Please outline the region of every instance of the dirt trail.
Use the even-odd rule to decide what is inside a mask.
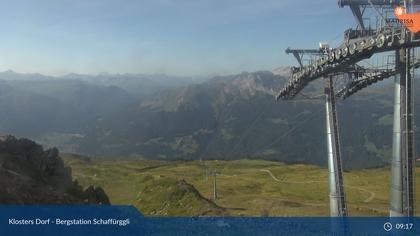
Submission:
[[[274,180],[278,182],[284,183],[297,184],[303,184],[320,183],[325,183],[328,181],[291,181],[281,180],[275,177],[270,170],[265,169],[261,169],[260,171],[268,173],[271,177]],[[365,203],[371,202],[375,197],[377,195],[373,192],[359,187],[353,186],[345,185],[345,187],[358,190],[360,191],[367,192],[369,195],[370,196],[363,201]]]

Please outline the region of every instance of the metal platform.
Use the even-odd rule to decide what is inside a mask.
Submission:
[[[311,82],[322,78],[326,80],[325,94],[326,100],[326,113],[330,200],[330,208],[331,216],[348,216],[343,180],[338,123],[335,98],[345,99],[373,84],[388,78],[400,76],[395,81],[394,125],[393,146],[393,155],[391,173],[390,216],[415,216],[415,190],[414,186],[415,166],[413,95],[413,81],[412,70],[420,67],[420,61],[414,57],[413,48],[420,46],[420,35],[411,32],[399,21],[388,21],[386,17],[393,14],[394,7],[403,6],[409,11],[413,9],[413,3],[417,2],[420,7],[420,1],[396,0],[338,0],[339,7],[349,7],[352,12],[357,24],[356,29],[347,29],[344,34],[344,40],[337,48],[331,48],[326,44],[320,44],[320,49],[287,49],[286,53],[292,53],[300,65],[291,69],[292,74],[291,78],[279,92],[275,99],[289,100],[293,99]],[[379,68],[366,68],[358,64],[376,55],[395,52],[395,61]],[[350,80],[345,86],[334,93],[333,78],[339,75],[347,75]],[[376,26],[372,27],[365,22],[364,14],[367,9],[376,14]],[[303,60],[305,54],[310,56],[307,62]]]

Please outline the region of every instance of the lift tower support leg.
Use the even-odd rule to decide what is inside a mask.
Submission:
[[[415,190],[414,186],[415,170],[414,126],[413,101],[413,95],[412,91],[413,87],[412,78],[409,67],[410,63],[410,48],[403,48],[396,52],[396,63],[397,68],[400,72],[400,77],[395,82],[395,90],[393,140],[393,155],[391,173],[390,215],[391,216],[405,216],[410,217],[415,215]]]
[[[326,82],[325,90],[326,100],[326,123],[327,135],[328,157],[329,179],[329,187],[330,195],[329,193],[330,203],[330,215],[333,217],[343,217],[348,215],[347,211],[346,200],[343,181],[343,176],[340,146],[338,127],[336,106],[334,90],[333,85],[333,80],[332,76],[330,76],[325,78]]]

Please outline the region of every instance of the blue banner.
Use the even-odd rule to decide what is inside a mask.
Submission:
[[[61,236],[68,235],[190,235],[304,235],[390,235],[420,235],[420,218],[361,217],[336,218],[320,217],[187,217],[144,217],[134,207],[125,206],[36,206],[0,206],[0,235],[57,235]]]

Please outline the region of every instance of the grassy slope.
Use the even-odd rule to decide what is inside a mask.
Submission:
[[[272,216],[325,216],[329,214],[327,178],[327,170],[319,167],[306,165],[287,165],[276,162],[249,160],[241,160],[239,161],[207,161],[206,164],[220,173],[217,180],[219,198],[216,202],[219,206],[227,208],[227,214],[232,215],[258,216],[268,214]],[[113,204],[134,204],[146,215],[159,214],[157,210],[163,205],[161,194],[168,194],[164,188],[155,188],[151,191],[143,191],[156,185],[169,186],[183,179],[194,186],[205,198],[212,199],[213,183],[211,177],[206,180],[203,169],[199,162],[130,161],[88,161],[76,158],[70,155],[64,155],[66,163],[73,168],[73,177],[78,179],[82,186],[93,184],[103,186]],[[379,169],[362,170],[345,173],[345,182],[350,215],[359,216],[388,215],[389,179],[389,168],[381,168]],[[194,215],[200,213],[185,209],[177,209],[169,211],[165,211],[165,215]],[[417,201],[417,209],[420,209],[420,201]],[[420,178],[420,171],[417,171],[417,178]],[[276,181],[267,171],[271,171]],[[416,195],[420,196],[418,190]]]

